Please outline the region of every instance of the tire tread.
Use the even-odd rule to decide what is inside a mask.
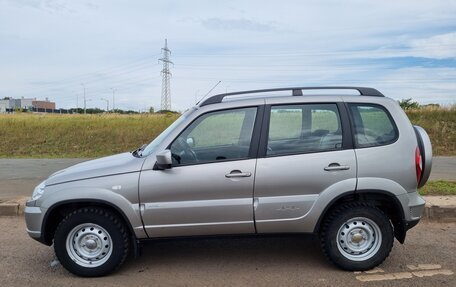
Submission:
[[[103,268],[99,269],[101,272],[93,272],[94,268],[91,272],[83,273],[79,272],[76,270],[68,270],[77,275],[85,277],[92,277],[103,276],[113,272],[116,270],[124,263],[128,256],[130,248],[130,237],[129,232],[124,223],[119,217],[112,212],[104,208],[100,207],[83,207],[75,210],[67,214],[64,218],[58,225],[55,234],[57,235],[61,233],[71,219],[75,217],[84,214],[93,214],[102,217],[107,220],[113,223],[117,229],[120,233],[122,238],[122,257],[115,266],[115,267],[109,270],[103,270]],[[55,243],[55,235],[54,238],[54,246],[55,252],[59,261],[63,261],[62,255],[58,249]],[[63,266],[67,264],[62,263]],[[68,269],[66,265],[64,267]]]
[[[363,267],[356,267],[349,264],[344,264],[335,260],[332,255],[332,251],[330,248],[329,240],[330,232],[330,224],[345,213],[353,209],[359,208],[366,209],[370,209],[374,210],[386,218],[389,219],[386,215],[382,210],[367,202],[354,202],[342,204],[337,207],[324,219],[320,233],[320,243],[322,251],[326,258],[332,263],[345,270],[350,271],[363,271],[368,270],[383,263],[389,255],[392,248],[394,239],[393,234],[392,229],[390,234],[393,238],[390,242],[392,242],[386,246],[386,250],[382,250],[387,253],[379,262],[375,262],[375,264],[367,264]],[[386,231],[382,230],[382,234]],[[372,259],[371,257],[368,261]]]

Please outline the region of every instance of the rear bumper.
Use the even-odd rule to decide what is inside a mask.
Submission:
[[[425,200],[416,192],[411,192],[397,196],[397,197],[401,204],[404,212],[404,218],[403,218],[406,222],[410,222],[412,223],[421,219],[424,212],[425,204]],[[416,225],[416,223],[412,225],[412,227]]]
[[[405,221],[406,230],[408,230],[414,227],[419,223],[420,219],[416,219],[418,220],[409,221]]]
[[[425,204],[425,200],[415,191],[397,196],[397,197],[401,204],[404,212],[402,220],[398,222],[396,222],[394,231],[396,239],[401,243],[404,243],[407,231],[417,225],[421,218],[424,211]]]

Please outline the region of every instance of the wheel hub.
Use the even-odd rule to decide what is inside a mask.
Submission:
[[[375,255],[381,246],[381,232],[379,226],[373,221],[367,218],[361,217],[353,218],[345,222],[340,228],[336,237],[338,249],[344,257],[354,261],[363,261],[368,259]]]
[[[355,234],[351,237],[351,241],[355,243],[361,243],[364,239],[362,234],[361,233],[357,233]]]
[[[70,231],[67,237],[66,246],[68,254],[72,260],[80,266],[89,267],[96,267],[101,265],[107,261],[112,253],[112,241],[108,232],[102,227],[98,225],[90,223],[82,224],[77,226]]]
[[[96,240],[92,239],[88,239],[87,241],[86,239],[85,246],[86,247],[91,250],[95,249],[97,248],[97,244]]]

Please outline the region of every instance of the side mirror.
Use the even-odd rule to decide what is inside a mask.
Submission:
[[[166,169],[170,169],[172,165],[172,158],[171,151],[169,150],[163,150],[165,151],[159,152],[156,156],[156,165],[155,165],[157,169],[162,170]]]
[[[195,145],[195,141],[193,137],[190,137],[186,139],[186,142],[189,147],[194,147]]]

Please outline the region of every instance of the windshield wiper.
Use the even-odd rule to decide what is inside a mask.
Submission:
[[[131,152],[133,156],[138,157],[138,158],[141,157],[141,151],[143,151],[147,146],[147,144],[143,144],[142,146],[135,150]]]
[[[138,157],[139,158],[140,157],[138,153],[139,149],[137,149],[131,152],[134,157]]]

